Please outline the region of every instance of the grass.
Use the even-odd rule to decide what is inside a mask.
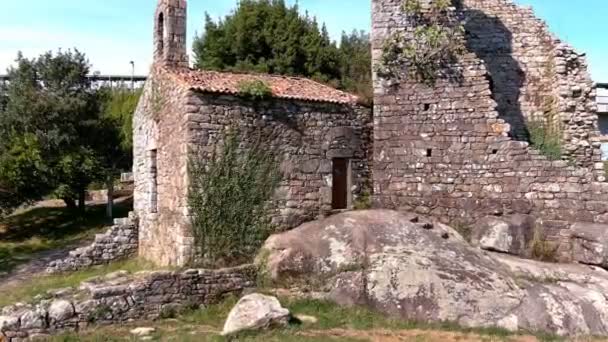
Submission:
[[[5,293],[0,297],[0,308],[4,306],[18,302],[28,302],[38,295],[44,294],[48,291],[70,287],[76,287],[82,282],[87,279],[108,274],[120,270],[125,270],[132,273],[143,270],[147,270],[155,268],[152,264],[138,259],[134,259],[101,266],[97,266],[86,270],[70,273],[37,277],[33,280],[10,289],[6,289]]]
[[[282,303],[295,315],[309,315],[318,318],[318,323],[294,323],[285,328],[271,331],[250,332],[227,338],[219,336],[225,319],[238,299],[230,297],[220,304],[211,306],[205,309],[193,311],[176,319],[153,322],[141,322],[131,325],[107,327],[97,327],[92,330],[82,332],[78,335],[73,333],[54,337],[46,340],[50,342],[88,341],[133,341],[138,340],[128,333],[132,328],[143,326],[154,327],[158,329],[151,339],[155,341],[199,341],[220,342],[241,341],[264,342],[326,342],[341,341],[345,342],[364,341],[435,341],[439,342],[460,341],[564,341],[558,337],[544,335],[528,336],[515,334],[498,328],[478,329],[466,329],[453,324],[429,324],[399,321],[363,308],[344,308],[325,301],[294,299],[283,299]]]
[[[105,205],[89,206],[84,216],[63,207],[39,207],[19,212],[0,221],[0,274],[10,272],[20,265],[26,263],[36,257],[38,253],[70,246],[93,237],[96,233],[100,233],[112,222],[105,217]],[[122,203],[115,206],[115,217],[125,217],[131,209],[132,203]]]

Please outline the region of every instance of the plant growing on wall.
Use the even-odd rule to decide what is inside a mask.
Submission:
[[[526,125],[530,144],[544,155],[551,160],[558,160],[562,159],[562,130],[560,126],[558,100],[552,93],[553,82],[545,82],[540,89],[545,93],[541,107],[542,111],[542,116],[527,120]],[[550,81],[555,73],[555,66],[553,62],[548,62],[544,69],[544,78]]]
[[[527,126],[530,142],[531,145],[538,150],[550,160],[560,160],[562,156],[561,139],[558,131],[541,121],[528,121]]]
[[[200,155],[192,158],[189,166],[190,188],[188,201],[192,216],[192,224],[197,248],[203,266],[221,267],[250,262],[264,241],[273,230],[269,214],[269,202],[281,179],[278,160],[262,139],[243,147],[238,143],[244,141],[239,133],[232,131],[225,135],[223,145],[208,158]]]
[[[261,80],[251,80],[249,81],[244,81],[240,82],[237,86],[240,96],[254,100],[261,100],[266,99],[272,96],[272,90],[269,85],[265,82]]]
[[[413,25],[414,29],[395,33],[385,40],[380,63],[377,69],[378,75],[386,79],[394,79],[399,80],[404,77],[409,78],[421,83],[433,84],[438,77],[457,77],[457,70],[450,67],[465,50],[464,45],[464,27],[451,8],[452,4],[451,0],[430,0],[429,5],[424,5],[418,0],[404,0],[401,7],[407,18]]]

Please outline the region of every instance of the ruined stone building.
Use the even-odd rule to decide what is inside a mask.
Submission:
[[[229,128],[236,128],[246,137],[261,137],[280,152],[284,177],[274,199],[273,222],[281,229],[287,229],[328,214],[334,210],[346,209],[352,206],[354,198],[365,188],[365,182],[369,179],[368,152],[371,135],[371,110],[358,105],[356,97],[310,80],[300,78],[252,74],[240,74],[189,70],[186,43],[186,0],[159,0],[155,18],[155,51],[153,68],[134,118],[134,153],[135,211],[139,221],[140,255],[164,265],[184,265],[192,256],[193,235],[190,228],[187,203],[189,156],[196,151],[210,154]],[[253,101],[239,96],[239,83],[260,79],[272,88],[272,98],[264,101]]]
[[[376,75],[374,87],[374,153],[373,183],[377,206],[418,212],[438,217],[445,221],[471,224],[484,215],[533,214],[547,239],[562,242],[569,234],[573,222],[608,223],[608,187],[601,158],[595,99],[596,90],[588,72],[585,58],[550,33],[544,23],[535,17],[531,9],[518,7],[509,0],[462,0],[455,4],[455,13],[464,19],[466,52],[459,57],[456,67],[463,73],[458,81],[441,79],[431,86],[407,80],[395,85]],[[385,40],[395,32],[411,32],[414,25],[402,9],[402,0],[373,0],[373,50],[374,66],[380,63]],[[537,121],[556,127],[562,146],[562,160],[551,161],[529,145],[526,139],[528,124]],[[565,251],[570,247],[565,244],[560,246]]]
[[[601,157],[595,86],[589,76],[585,57],[552,35],[531,9],[518,7],[509,0],[455,0],[455,14],[465,21],[465,51],[454,65],[461,73],[459,80],[439,79],[432,86],[405,79],[395,84],[375,74],[373,124],[370,111],[358,105],[356,97],[306,79],[265,75],[189,70],[186,48],[186,0],[159,0],[155,21],[155,61],[134,119],[135,208],[140,228],[140,255],[160,263],[184,265],[191,257],[193,240],[187,213],[188,158],[195,151],[210,153],[232,125],[249,134],[264,135],[279,151],[286,176],[274,197],[273,221],[283,230],[349,207],[370,181],[373,189],[374,206],[431,215],[449,223],[471,224],[487,215],[528,214],[535,218],[544,238],[557,242],[563,255],[570,253],[571,225],[577,222],[608,224],[608,185]],[[372,42],[374,71],[379,64],[385,42],[395,32],[411,32],[414,26],[402,9],[402,0],[373,0]],[[562,158],[552,161],[529,145],[531,122],[551,127],[561,143]],[[239,95],[240,82],[260,79],[272,87],[272,99],[255,102]]]

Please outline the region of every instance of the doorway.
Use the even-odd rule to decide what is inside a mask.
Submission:
[[[347,158],[334,158],[332,163],[333,165],[333,171],[332,173],[333,177],[332,200],[332,209],[337,210],[341,210],[348,209],[349,195],[349,185],[350,179],[349,175],[350,165],[350,160]]]

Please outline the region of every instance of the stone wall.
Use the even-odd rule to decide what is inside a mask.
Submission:
[[[132,212],[129,218],[121,219],[115,219],[114,224],[106,233],[96,235],[94,242],[90,245],[82,247],[70,252],[68,257],[64,259],[51,262],[47,268],[47,273],[55,273],[75,271],[88,268],[97,265],[103,265],[115,261],[129,258],[137,254],[138,248],[138,231]]]
[[[578,161],[579,165],[587,166],[592,165],[598,155],[597,139],[599,135],[595,110],[595,93],[594,84],[587,70],[587,63],[584,54],[579,54],[550,33],[546,24],[535,16],[532,9],[519,7],[508,0],[461,0],[461,4],[466,24],[467,48],[485,63],[491,83],[492,97],[497,103],[497,110],[501,118],[512,126],[511,135],[517,140],[525,140],[529,137],[525,121],[542,122],[562,137],[564,157]]]
[[[186,88],[170,84],[168,79],[158,69],[154,69],[146,85],[134,117],[134,209],[139,220],[140,242],[140,256],[163,265],[183,265],[187,263],[189,253],[193,244],[192,234],[188,232],[187,207],[187,127],[185,118],[186,104],[184,100],[187,92]]]
[[[170,317],[184,310],[197,308],[201,305],[208,305],[218,303],[227,295],[238,294],[245,289],[255,286],[256,268],[250,265],[240,267],[220,270],[210,270],[196,269],[179,272],[160,271],[142,272],[131,276],[125,272],[117,272],[102,278],[92,279],[82,283],[79,289],[64,289],[47,293],[34,304],[19,304],[2,308],[0,312],[0,341],[3,337],[8,341],[20,341],[27,338],[42,337],[64,331],[75,331],[96,324],[118,324],[140,320],[148,320],[163,317]]]
[[[497,75],[496,71],[489,77],[493,67],[470,51],[461,57],[456,66],[464,73],[461,82],[442,80],[431,86],[406,81],[396,86],[390,86],[381,78],[375,77],[374,142],[374,160],[373,179],[376,204],[381,207],[409,210],[438,217],[445,221],[470,223],[483,216],[514,213],[531,214],[540,218],[548,239],[562,241],[562,236],[568,235],[571,223],[579,221],[603,223],[608,222],[608,186],[594,146],[593,158],[586,162],[589,168],[573,167],[574,162],[548,160],[526,143],[511,138],[511,128],[498,110],[497,100],[502,96],[510,96],[512,101],[525,96],[524,108],[532,108],[534,103],[541,101],[533,98],[546,81],[539,82],[516,95],[498,91],[493,80]],[[385,39],[393,32],[407,29],[410,25],[400,9],[401,0],[373,0],[373,60],[378,63]],[[504,0],[483,1],[485,20],[498,21],[503,19],[487,12],[508,6]],[[511,68],[499,71],[505,84],[509,84],[513,77]],[[526,23],[528,17],[518,13],[515,7],[507,12]],[[501,41],[505,36],[495,35],[483,38],[492,42]],[[592,124],[586,128],[590,137],[595,135]],[[530,80],[543,74],[530,72]],[[530,24],[531,29],[539,27],[537,22]],[[581,104],[589,99],[580,97]],[[521,29],[530,26],[520,23]],[[530,44],[540,42],[531,39]]]
[[[324,217],[332,212],[332,158],[347,158],[351,160],[350,207],[359,199],[363,192],[371,190],[369,160],[371,156],[371,113],[369,109],[335,104],[306,102],[277,99],[265,101],[251,101],[228,95],[218,96],[192,92],[188,99],[188,122],[190,142],[194,148],[201,151],[208,157],[221,141],[228,127],[238,128],[244,139],[252,142],[258,139],[265,140],[281,159],[281,169],[284,177],[275,194],[274,203],[273,223],[281,230],[293,228],[305,222]]]
[[[275,195],[272,217],[279,230],[289,229],[309,220],[313,220],[332,212],[332,158],[351,158],[350,203],[351,208],[362,193],[371,190],[370,178],[371,142],[372,138],[371,109],[363,107],[319,102],[289,100],[274,98],[264,101],[250,101],[234,95],[210,94],[189,90],[188,86],[172,80],[171,76],[160,68],[156,68],[144,90],[140,104],[134,116],[134,149],[135,211],[139,219],[140,241],[140,256],[163,265],[186,265],[192,258],[194,239],[190,227],[187,202],[189,153],[200,151],[208,157],[230,127],[239,129],[246,140],[262,138],[275,148],[282,161],[281,168],[285,176]]]

